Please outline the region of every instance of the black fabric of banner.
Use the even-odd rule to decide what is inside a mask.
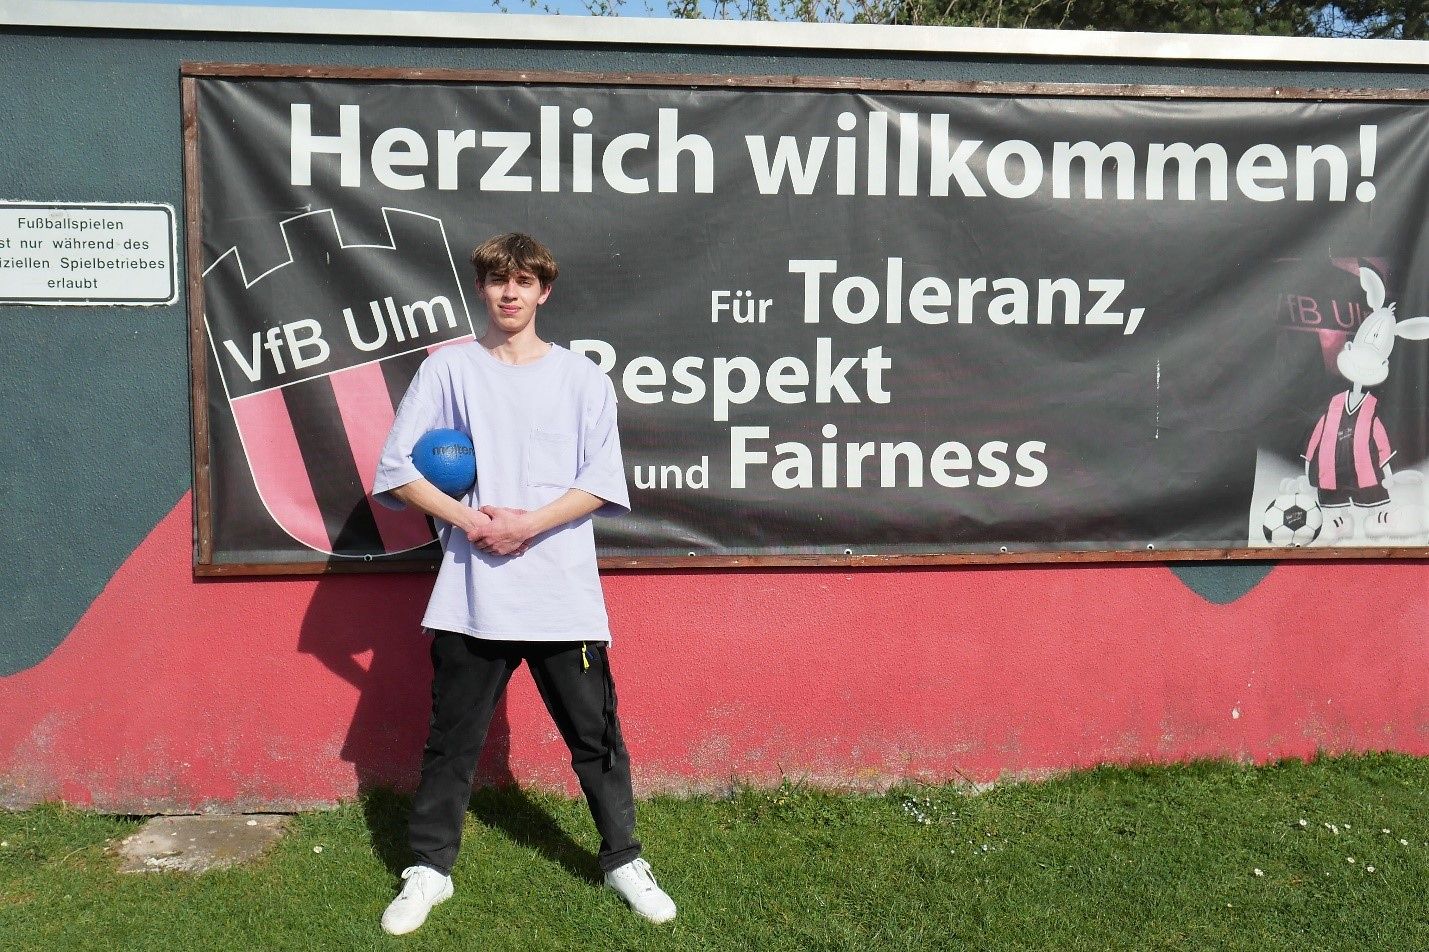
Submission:
[[[1033,97],[775,89],[200,79],[199,116],[216,560],[251,564],[325,558],[283,532],[262,502],[229,405],[283,386],[318,503],[340,558],[386,555],[353,465],[373,437],[342,421],[322,378],[380,361],[375,380],[393,407],[428,347],[480,333],[484,318],[466,261],[473,246],[498,231],[528,231],[552,247],[562,272],[539,318],[541,334],[601,361],[616,385],[634,513],[599,525],[605,555],[1163,551],[1327,544],[1318,531],[1272,540],[1266,527],[1287,481],[1303,475],[1311,434],[1335,394],[1352,388],[1335,361],[1374,309],[1361,270],[1377,276],[1400,321],[1429,312],[1429,126],[1422,103]],[[1369,387],[1400,474],[1429,470],[1429,341],[1395,342],[1384,381]],[[1399,509],[1413,508],[1415,485],[1377,471]],[[1381,545],[1424,545],[1404,534]]]

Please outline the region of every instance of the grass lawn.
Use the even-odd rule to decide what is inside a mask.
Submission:
[[[1426,950],[1429,941],[1429,759],[1376,755],[1251,767],[1211,762],[1178,767],[1105,768],[1035,784],[1007,785],[976,796],[948,787],[903,787],[881,796],[827,794],[795,785],[716,798],[658,798],[641,804],[640,827],[654,871],[681,907],[677,922],[660,928],[635,919],[612,893],[596,887],[595,835],[582,803],[513,789],[481,791],[473,801],[453,897],[420,930],[403,938],[387,937],[376,924],[404,865],[405,799],[382,791],[333,811],[304,814],[273,853],[250,867],[193,876],[168,872],[119,876],[107,847],[143,822],[52,807],[0,815],[0,950],[311,950],[315,949],[648,950],[1163,949]]]

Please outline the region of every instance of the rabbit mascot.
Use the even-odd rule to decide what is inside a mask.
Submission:
[[[1373,538],[1404,538],[1419,535],[1426,530],[1422,475],[1414,470],[1395,474],[1389,465],[1394,453],[1378,413],[1377,398],[1366,389],[1384,383],[1389,371],[1389,356],[1397,339],[1429,340],[1429,315],[1397,322],[1393,303],[1386,305],[1385,285],[1374,271],[1362,267],[1358,273],[1371,311],[1336,358],[1337,370],[1352,386],[1334,396],[1316,424],[1305,451],[1305,480],[1317,489],[1319,502],[1327,517],[1321,542],[1330,544],[1358,535]],[[1389,487],[1402,487],[1405,499],[1392,502]]]

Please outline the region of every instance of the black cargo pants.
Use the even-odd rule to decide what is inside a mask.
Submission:
[[[409,821],[409,841],[416,862],[449,875],[457,854],[476,767],[496,705],[515,671],[525,660],[545,705],[571,753],[571,760],[601,839],[598,861],[604,873],[635,859],[642,849],[636,837],[629,759],[617,722],[615,689],[604,644],[592,642],[516,642],[479,639],[454,632],[435,631],[431,648],[433,670],[431,722],[423,757],[421,779]]]

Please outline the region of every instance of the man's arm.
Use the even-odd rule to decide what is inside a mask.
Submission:
[[[463,532],[474,542],[483,535],[492,522],[489,515],[465,505],[442,492],[423,477],[390,490],[391,494],[405,504],[412,506],[435,518],[444,520]]]
[[[536,536],[586,516],[605,505],[605,500],[584,490],[572,488],[555,500],[533,511],[529,511],[493,506],[482,507],[478,514],[489,517],[490,524],[468,533],[469,539],[483,550],[499,555],[518,554]]]

